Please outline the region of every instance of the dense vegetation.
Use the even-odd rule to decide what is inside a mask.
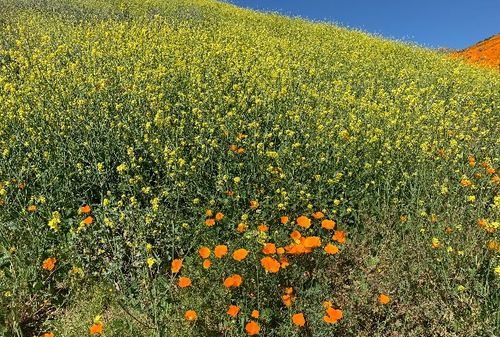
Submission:
[[[0,0],[0,332],[7,336],[183,336],[407,336],[493,336],[499,334],[499,208],[500,76],[497,71],[471,67],[440,53],[325,24],[253,12],[211,0],[140,1],[60,0]]]

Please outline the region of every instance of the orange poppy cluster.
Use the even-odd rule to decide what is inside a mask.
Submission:
[[[292,256],[312,253],[315,249],[323,246],[324,252],[328,255],[334,255],[339,253],[340,249],[334,242],[338,244],[345,244],[347,237],[346,231],[336,230],[336,224],[334,220],[326,219],[323,212],[318,211],[311,214],[311,218],[305,215],[298,216],[294,222],[299,228],[294,230],[290,233],[291,243],[280,248],[273,242],[264,243],[261,252],[264,256],[260,258],[260,264],[267,273],[276,273],[290,265],[288,256]],[[223,259],[229,252],[228,246],[222,244],[214,247],[213,251],[207,246],[199,247],[197,253],[203,261],[203,268],[208,269],[212,264],[211,258],[212,252],[216,259]],[[315,224],[318,220],[318,227],[327,232],[333,231],[332,240],[324,245],[320,236],[303,236],[300,231],[308,229]],[[255,309],[245,327],[247,334],[251,336],[259,333],[261,328],[258,322],[259,312]],[[238,274],[233,274],[226,277],[223,281],[223,286],[228,289],[240,287],[244,281],[243,277]],[[331,324],[336,322],[342,318],[342,310],[333,308],[330,304],[326,309],[324,321]],[[291,308],[296,299],[296,295],[292,287],[286,287],[280,301],[288,308]],[[214,215],[211,210],[206,210],[205,226],[212,227],[218,221],[222,221],[224,215],[221,211]],[[244,248],[236,248],[230,255],[234,261],[241,262],[248,258],[251,252]],[[292,323],[299,327],[303,327],[307,324],[304,314],[299,312],[292,316]],[[171,261],[171,271],[175,274],[180,272],[183,265],[183,260],[178,258]],[[176,284],[182,289],[192,285],[191,278],[184,276],[180,276]],[[233,318],[240,314],[241,308],[235,304],[231,304],[225,313]],[[198,317],[195,310],[187,310],[184,316],[187,321],[195,321]],[[284,225],[291,221],[288,216],[281,216],[279,222]],[[250,203],[250,208],[255,209],[259,207],[259,202],[253,199]],[[263,223],[258,226],[259,231],[264,232],[268,231],[269,227]]]

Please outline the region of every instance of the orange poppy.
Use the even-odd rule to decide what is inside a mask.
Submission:
[[[279,255],[283,255],[285,253],[285,249],[282,247],[280,247],[276,249],[277,254]]]
[[[320,212],[322,211],[316,211],[318,212],[314,212],[312,215],[313,218],[318,220],[323,218],[324,217],[324,213]]]
[[[198,252],[201,258],[205,259],[209,258],[210,254],[210,249],[207,247],[203,246],[199,248]]]
[[[84,224],[88,225],[92,224],[94,219],[93,218],[92,216],[87,216],[89,217],[86,217],[83,221]]]
[[[242,283],[243,280],[241,276],[237,274],[234,274],[234,275],[227,277],[224,281],[224,286],[227,288],[235,287],[239,287]]]
[[[265,224],[261,224],[258,226],[258,230],[262,232],[267,232],[269,228]]]
[[[233,252],[233,259],[237,261],[241,261],[245,259],[249,253],[248,250],[242,248]]]
[[[39,337],[55,337],[54,333],[50,332],[47,332],[43,334]]]
[[[327,315],[323,317],[323,318],[326,323],[333,324],[335,323],[343,317],[343,314],[341,310],[339,309],[334,309],[331,307],[330,307],[326,309],[326,311]]]
[[[251,317],[258,319],[260,315],[260,312],[257,310],[253,310],[251,313]]]
[[[300,327],[304,327],[306,322],[303,314],[301,313],[297,313],[292,316],[292,321],[295,325]]]
[[[46,270],[51,271],[55,268],[55,265],[57,261],[56,258],[50,257],[46,259],[45,259],[42,264],[42,268]]]
[[[326,219],[324,219],[321,224],[323,229],[332,230],[334,229],[336,224],[335,221]]]
[[[287,224],[289,220],[289,217],[287,216],[281,216],[280,219],[281,224]]]
[[[285,305],[285,306],[289,308],[291,307],[294,300],[295,300],[295,296],[293,293],[293,288],[291,287],[287,287],[289,288],[285,288],[285,294],[282,295],[282,301]]]
[[[279,271],[280,267],[281,266],[279,262],[273,258],[269,257],[265,257],[261,259],[261,264],[263,267],[267,272],[276,273]]]
[[[224,215],[222,212],[218,212],[215,216],[215,218],[217,221],[221,221],[223,219]]]
[[[210,268],[212,263],[211,262],[209,259],[205,259],[203,262],[203,267],[204,269],[208,269]]]
[[[207,218],[205,221],[205,225],[209,227],[211,227],[215,225],[215,220],[212,218]]]
[[[30,212],[35,212],[37,210],[37,206],[35,205],[30,205],[27,207],[27,211]]]
[[[339,248],[337,246],[330,243],[325,246],[324,251],[328,254],[333,255],[338,253],[339,252]]]
[[[332,240],[336,241],[340,243],[345,243],[346,239],[346,235],[345,231],[342,231],[336,230],[332,238]]]
[[[239,223],[236,230],[238,231],[236,232],[243,233],[246,231],[247,227],[247,225],[243,223]]]
[[[225,255],[226,255],[228,251],[228,247],[225,245],[217,245],[214,250],[214,254],[217,258],[221,258]]]
[[[93,335],[102,334],[103,330],[103,324],[101,322],[97,322],[92,325],[89,330],[90,334]]]
[[[382,293],[382,294],[379,295],[378,300],[379,303],[384,305],[389,303],[391,299],[390,298],[388,295]]]
[[[289,262],[287,257],[281,257],[280,260],[280,267],[283,269],[289,266]]]
[[[197,315],[196,311],[192,310],[187,310],[189,311],[186,311],[184,316],[186,320],[191,321],[193,321],[197,319]]]
[[[81,206],[80,208],[80,212],[84,214],[90,213],[91,212],[91,208],[90,206],[85,204],[86,205]]]
[[[256,200],[251,200],[250,203],[250,208],[255,209],[259,207],[259,202]]]
[[[263,248],[262,251],[264,254],[268,255],[276,253],[276,245],[272,243],[266,243]]]
[[[302,235],[301,234],[301,233],[296,230],[294,230],[290,235],[290,236],[296,243],[301,242],[299,241]]]
[[[299,216],[296,221],[299,226],[307,229],[308,228],[311,226],[311,221],[308,217],[304,216]]]
[[[310,236],[312,237],[306,237],[304,240],[303,245],[307,248],[316,248],[321,246],[321,240],[319,237],[315,236]]]
[[[208,217],[212,216],[213,212],[211,211],[213,210],[207,209],[205,213],[206,216]]]
[[[249,336],[256,335],[260,332],[260,328],[259,324],[252,320],[246,324],[245,329],[247,333]]]
[[[235,144],[231,144],[230,146],[230,150],[234,152],[236,152],[238,150],[238,146]]]
[[[183,265],[183,263],[181,259],[176,259],[172,261],[171,265],[171,269],[172,273],[176,273],[179,272]]]
[[[240,311],[240,307],[235,305],[230,305],[229,310],[228,308],[227,314],[233,317],[237,317],[236,316],[239,312]]]
[[[190,278],[186,277],[180,277],[178,283],[179,287],[184,288],[191,286],[192,282]]]

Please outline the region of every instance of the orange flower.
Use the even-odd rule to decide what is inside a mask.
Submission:
[[[192,282],[190,278],[186,277],[180,277],[178,283],[179,287],[184,288],[191,286]]]
[[[469,156],[468,159],[469,165],[470,167],[474,167],[476,165],[476,161],[474,157],[473,156]]]
[[[391,299],[390,298],[388,295],[382,293],[382,294],[379,295],[378,300],[379,303],[384,305],[389,303]]]
[[[176,273],[179,272],[183,265],[183,263],[181,259],[176,259],[172,261],[171,265],[171,269],[172,273]]]
[[[269,228],[265,224],[261,224],[258,226],[258,230],[262,232],[267,232]]]
[[[276,249],[277,254],[279,255],[283,255],[285,253],[285,249],[282,247],[280,247]]]
[[[84,204],[84,205],[80,207],[80,212],[84,214],[90,213],[91,211],[91,207],[88,205]]]
[[[466,187],[468,187],[472,185],[472,183],[469,179],[463,178],[460,182],[461,186]]]
[[[333,305],[331,301],[324,301],[323,303],[323,307],[326,309],[331,308]]]
[[[333,255],[338,253],[339,252],[339,248],[336,246],[330,243],[325,246],[324,251],[328,254]]]
[[[346,233],[343,231],[336,230],[332,238],[332,240],[336,241],[340,243],[345,243],[346,239]]]
[[[209,227],[211,227],[215,225],[215,220],[212,218],[207,218],[205,221],[205,225]]]
[[[281,224],[287,224],[289,220],[289,217],[287,216],[281,216],[280,219]]]
[[[250,203],[250,207],[251,209],[255,209],[259,207],[259,202],[256,200],[251,200]]]
[[[318,212],[314,212],[312,215],[313,218],[318,220],[323,218],[324,217],[324,213],[320,212],[322,211],[316,211]]]
[[[235,305],[230,305],[229,310],[228,308],[227,314],[233,317],[237,317],[236,316],[239,312],[240,311],[240,307]]]
[[[243,154],[245,151],[245,149],[243,148],[238,148],[237,153],[239,154]]]
[[[236,230],[238,231],[236,232],[243,233],[247,230],[247,225],[244,223],[239,223]]]
[[[30,212],[35,212],[37,210],[37,206],[35,205],[30,205],[27,207],[27,211]]]
[[[289,262],[287,257],[281,257],[280,260],[280,265],[282,269],[283,269],[289,266]]]
[[[55,337],[54,333],[50,332],[47,332],[43,334],[39,337]]]
[[[292,316],[292,321],[295,325],[300,327],[304,327],[306,322],[303,314],[301,313],[297,313]]]
[[[210,249],[207,247],[203,246],[199,248],[198,252],[201,258],[205,259],[209,258],[210,254]]]
[[[335,221],[326,219],[324,219],[321,224],[323,229],[332,230],[335,228]]]
[[[305,248],[302,244],[290,244],[292,245],[285,246],[285,248],[286,252],[292,255],[298,255],[303,254],[309,252],[309,249]]]
[[[231,144],[230,146],[230,150],[234,152],[237,152],[238,148],[239,147],[235,144]]]
[[[237,274],[234,274],[234,275],[227,277],[224,281],[224,286],[227,288],[235,287],[239,287],[242,283],[243,280],[241,276]]]
[[[256,335],[260,332],[260,328],[259,324],[252,320],[251,320],[246,324],[245,329],[246,331],[249,336]]]
[[[326,323],[333,324],[335,323],[343,317],[343,314],[341,310],[339,309],[334,309],[331,307],[330,307],[326,309],[326,311],[327,315],[323,317],[323,318]]]
[[[215,216],[215,218],[217,221],[221,221],[223,219],[224,215],[222,212],[218,212]]]
[[[306,248],[316,248],[321,246],[321,240],[319,237],[315,236],[310,236],[312,237],[306,237],[303,244]]]
[[[86,217],[83,221],[84,224],[89,225],[93,223],[93,217],[91,216],[87,216],[89,217]]]
[[[50,257],[43,261],[42,268],[46,270],[51,271],[55,268],[55,265],[57,261],[56,258]]]
[[[217,245],[214,250],[214,254],[217,258],[221,258],[225,255],[226,255],[228,251],[228,247],[225,245]]]
[[[245,259],[247,257],[248,253],[249,252],[245,249],[241,248],[233,252],[233,259],[237,261],[241,261]]]
[[[263,253],[267,255],[273,254],[276,253],[276,245],[272,243],[266,243],[262,250]]]
[[[293,293],[293,289],[292,287],[288,287],[286,288],[285,289],[285,294],[282,295],[282,301],[285,305],[285,306],[289,308],[291,307],[294,300],[295,300],[295,296]]]
[[[308,217],[304,216],[299,216],[296,221],[299,226],[307,229],[308,228],[311,226],[311,221]]]
[[[260,315],[260,312],[257,310],[253,310],[251,313],[251,317],[258,319]]]
[[[207,209],[205,213],[206,216],[208,217],[212,216],[213,212],[211,211],[213,210]]]
[[[103,324],[101,322],[97,322],[92,325],[89,330],[90,334],[93,335],[102,334],[103,330]]]
[[[301,242],[299,241],[301,237],[301,233],[296,230],[294,230],[290,235],[291,238],[297,243]]]
[[[209,259],[205,259],[203,262],[203,267],[204,269],[208,269],[210,268],[212,263],[211,262]]]
[[[276,273],[279,271],[280,267],[280,263],[276,260],[273,258],[269,257],[265,257],[261,259],[261,264],[263,267],[267,272]]]
[[[191,321],[193,321],[197,319],[197,315],[196,311],[192,310],[187,310],[189,311],[186,311],[184,316],[186,320]]]

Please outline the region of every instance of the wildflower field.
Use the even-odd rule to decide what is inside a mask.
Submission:
[[[303,336],[500,336],[500,197],[499,193],[500,71],[476,67],[434,51],[326,24],[254,12],[213,0],[0,0],[0,336],[74,337]]]

